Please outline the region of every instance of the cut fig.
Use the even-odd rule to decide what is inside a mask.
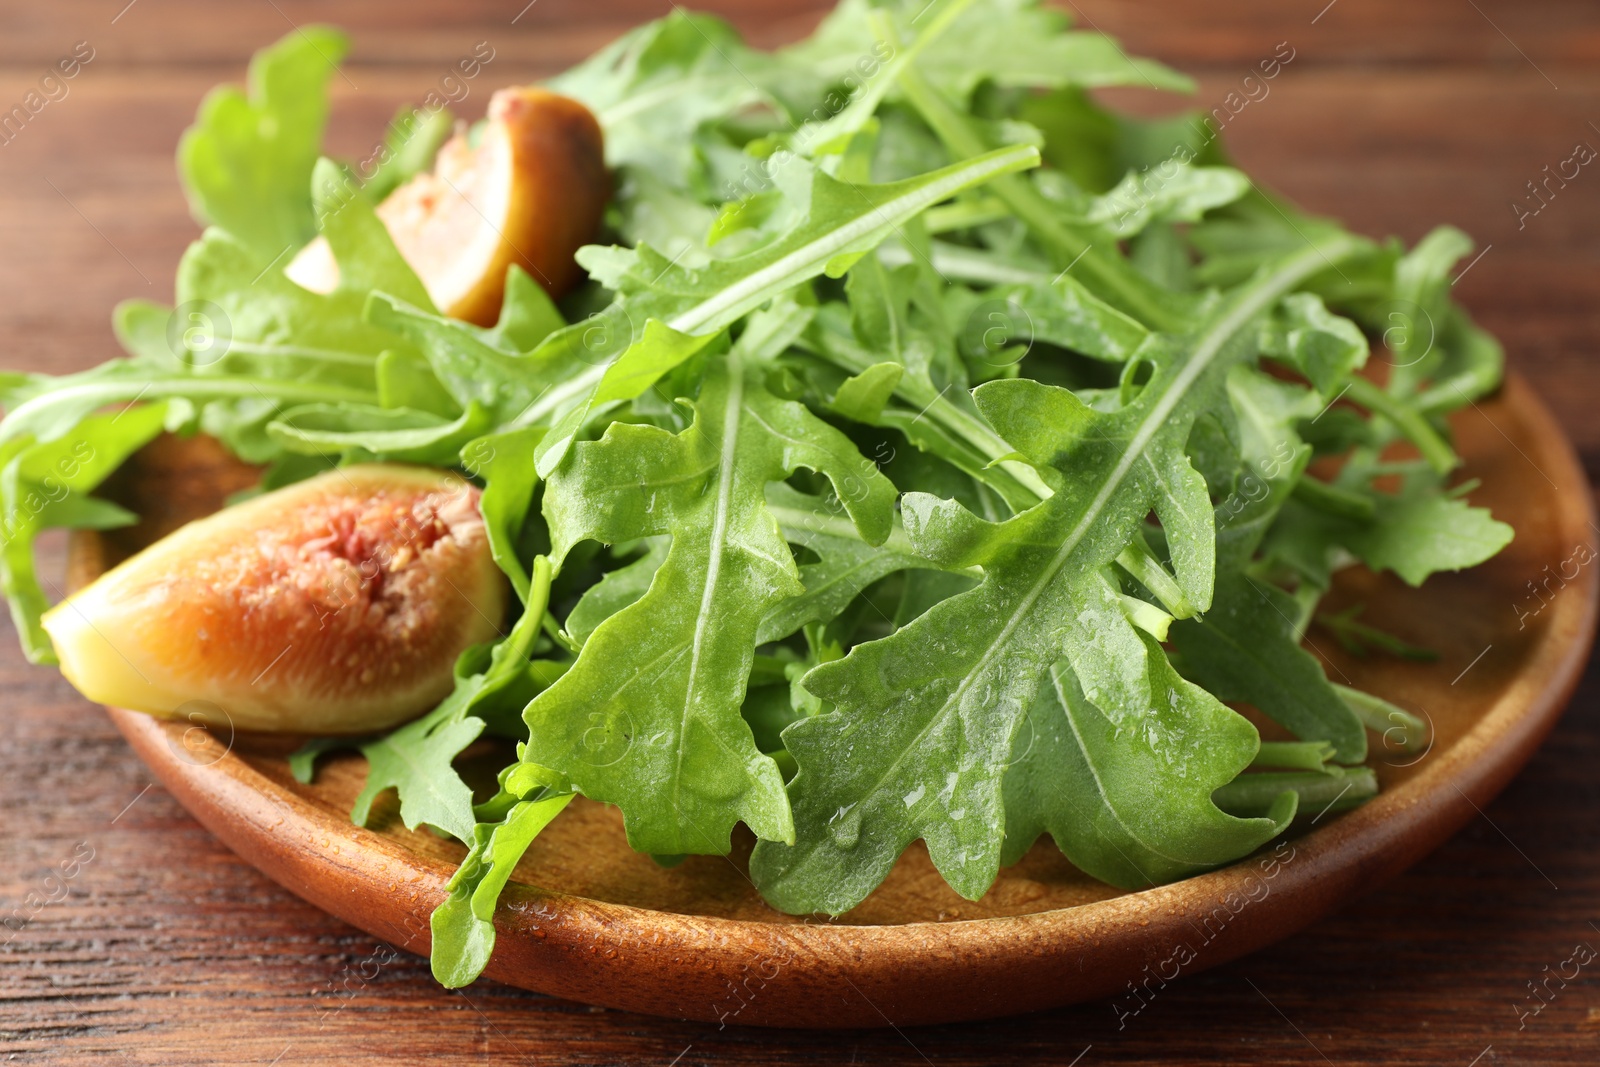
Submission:
[[[582,275],[573,254],[595,236],[611,189],[599,124],[587,108],[577,101],[532,86],[502,89],[491,97],[486,124],[475,148],[459,132],[439,150],[433,173],[420,174],[394,191],[376,210],[401,254],[414,269],[441,313],[485,326],[493,325],[499,315],[508,266],[516,262],[555,297],[567,291]],[[340,270],[325,240],[319,237],[301,250],[284,271],[292,281],[315,292],[331,292],[338,284]]]
[[[453,662],[466,647],[495,638],[507,604],[507,582],[490,555],[476,487],[446,472],[377,464],[346,467],[261,496],[189,524],[119,565],[48,612],[43,619],[67,679],[90,700],[161,716],[194,719],[233,729],[331,735],[357,735],[387,728],[426,712],[451,691]]]

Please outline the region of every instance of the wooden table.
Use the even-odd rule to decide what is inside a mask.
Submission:
[[[1557,991],[1538,1015],[1528,986],[1558,969],[1580,944],[1600,946],[1600,672],[1592,671],[1552,740],[1523,775],[1470,829],[1397,881],[1352,902],[1338,915],[1267,952],[1183,980],[1122,1026],[1107,1002],[986,1025],[817,1035],[715,1028],[601,1011],[484,982],[457,994],[434,986],[424,964],[321,914],[236,860],[152,781],[99,710],[81,701],[53,671],[24,665],[8,630],[0,635],[0,687],[8,696],[0,730],[0,916],[28,915],[27,894],[58,895],[46,874],[77,856],[64,896],[26,921],[0,926],[0,1055],[5,1063],[1600,1063],[1600,990],[1589,980],[1599,962]],[[1485,249],[1456,288],[1550,402],[1594,471],[1600,463],[1600,171],[1587,167],[1535,216],[1517,217],[1528,183],[1587,143],[1600,148],[1600,10],[1589,0],[1078,0],[1082,20],[1198,76],[1198,103],[1211,108],[1282,41],[1295,50],[1269,96],[1247,107],[1227,126],[1226,139],[1248,171],[1314,209],[1414,241],[1437,221],[1473,232]],[[167,300],[176,259],[195,232],[172,174],[173,147],[201,95],[214,82],[238,79],[251,49],[324,14],[307,0],[226,5],[201,0],[125,0],[10,5],[0,32],[0,111],[17,102],[56,59],[86,40],[94,58],[0,155],[0,365],[65,372],[116,353],[107,319],[111,304],[125,296]],[[543,77],[614,36],[631,23],[666,12],[661,0],[353,0],[337,15],[356,35],[338,97],[334,149],[355,157],[401,101],[420,100],[458,58],[487,40],[496,51],[484,85],[461,109],[478,114],[488,84]],[[715,5],[762,44],[805,33],[818,5],[720,0]]]

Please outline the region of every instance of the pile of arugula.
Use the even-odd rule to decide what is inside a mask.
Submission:
[[[1106,111],[1085,90],[1113,84],[1188,90],[1187,79],[1025,0],[843,3],[807,41],[770,53],[753,51],[721,20],[681,12],[639,28],[550,85],[595,110],[617,182],[604,243],[579,253],[591,281],[559,305],[513,268],[498,326],[487,330],[440,317],[372,211],[377,200],[429,161],[446,123],[397,123],[372,181],[319,154],[338,33],[298,32],[255,57],[247,93],[226,87],[209,96],[179,149],[180,174],[205,231],[180,262],[174,310],[135,300],[117,308],[115,327],[130,356],[77,375],[0,378],[0,499],[6,518],[0,575],[26,649],[48,662],[31,542],[41,528],[114,526],[132,517],[90,493],[111,470],[160,431],[213,434],[279,486],[339,463],[384,459],[457,468],[480,481],[493,552],[517,591],[522,613],[503,641],[462,656],[455,693],[428,716],[361,745],[371,772],[353,818],[392,786],[407,826],[430,825],[471,848],[434,920],[434,972],[449,986],[471,981],[490,957],[495,900],[530,840],[578,793],[620,807],[632,846],[661,858],[728,853],[737,822],[756,834],[750,877],[777,909],[838,914],[862,901],[917,839],[955,891],[975,899],[1045,832],[1084,871],[1123,888],[1161,883],[1244,856],[1285,829],[1301,803],[1350,805],[1375,793],[1365,730],[1419,725],[1383,700],[1331,684],[1300,640],[1335,569],[1356,560],[1412,582],[1491,557],[1512,531],[1463,500],[1444,416],[1497,387],[1502,351],[1448,299],[1450,270],[1471,243],[1447,227],[1407,250],[1352,235],[1253,186],[1195,116],[1144,122]],[[518,742],[495,795],[477,804],[452,761],[486,734]],[[339,289],[316,296],[282,277],[287,255],[320,232],[341,264]],[[1224,700],[1251,704],[1300,740],[1269,743]],[[1360,373],[1380,330],[1393,360],[1384,385]],[[307,776],[324,741],[295,757]]]

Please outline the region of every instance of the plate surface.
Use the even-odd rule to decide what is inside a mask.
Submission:
[[[1302,819],[1288,838],[1229,868],[1131,894],[1099,884],[1071,867],[1046,839],[979,900],[963,901],[944,885],[918,843],[904,856],[885,885],[854,911],[832,922],[782,916],[763,905],[743,871],[751,840],[738,840],[733,857],[693,857],[671,871],[628,849],[616,810],[580,799],[536,840],[501,900],[496,953],[486,974],[511,984],[597,1005],[730,1024],[817,1027],[908,1025],[993,1017],[1108,996],[1139,1006],[1131,991],[1225,962],[1286,936],[1422,857],[1471,819],[1519,770],[1551,728],[1580,676],[1593,637],[1597,591],[1592,495],[1571,447],[1529,387],[1513,376],[1499,395],[1457,415],[1454,426],[1468,477],[1483,479],[1471,498],[1514,526],[1517,538],[1499,557],[1468,573],[1436,575],[1419,591],[1356,567],[1341,574],[1326,607],[1365,604],[1367,620],[1440,654],[1432,664],[1350,656],[1316,626],[1308,639],[1335,679],[1377,692],[1432,721],[1435,741],[1421,756],[1392,751],[1374,736],[1373,760],[1384,788],[1377,800],[1344,815]],[[301,897],[397,947],[427,953],[429,916],[464,849],[399,824],[392,795],[375,806],[370,829],[350,825],[347,814],[366,772],[359,756],[329,758],[310,787],[293,782],[283,756],[296,740],[233,736],[111,708],[113,719],[140,757],[195,817],[240,856]],[[141,524],[111,535],[76,534],[68,563],[73,586],[250,485],[256,475],[206,440],[162,439],[141,453],[104,490],[145,517]],[[490,774],[504,754],[472,749]]]

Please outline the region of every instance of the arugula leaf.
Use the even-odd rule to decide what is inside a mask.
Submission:
[[[1415,398],[1416,408],[1425,413],[1454,410],[1493,392],[1503,379],[1504,349],[1494,337],[1475,325],[1465,311],[1452,305],[1446,312],[1438,337],[1440,356],[1433,383]]]
[[[692,14],[678,9],[666,17],[637,27],[581,64],[550,81],[551,89],[581,101],[594,112],[604,131],[608,163],[657,176],[680,189],[701,173],[696,156],[696,134],[707,124],[722,121],[754,105],[775,103],[772,96],[755,80],[769,67],[766,58],[753,54],[725,21],[706,14]]]
[[[514,416],[528,408],[542,393],[568,378],[583,365],[572,358],[546,358],[540,350],[526,355],[509,353],[491,343],[486,331],[442,316],[385,292],[374,292],[366,299],[364,315],[367,323],[410,340],[422,352],[437,379],[461,409],[476,404],[491,412],[496,426],[506,426]]]
[[[990,0],[977,5],[958,5],[951,26],[923,43],[917,65],[964,107],[977,87],[987,81],[1006,88],[1039,88],[1127,85],[1185,92],[1193,90],[1192,80],[1154,61],[1126,56],[1114,40],[1096,32],[1070,31],[1068,17],[1033,0]],[[870,25],[874,7],[865,0],[845,0],[828,16],[811,41],[784,50],[783,55],[792,61],[841,66],[840,77],[850,71],[842,59],[867,53],[876,39]],[[930,18],[927,0],[905,1],[880,6],[898,10],[904,21],[922,30]]]
[[[484,332],[484,337],[491,344],[508,352],[528,352],[568,324],[544,288],[517,264],[513,263],[507,269],[505,293],[500,314],[494,327]]]
[[[202,224],[216,224],[236,236],[258,270],[306,243],[315,232],[315,219],[309,191],[328,113],[327,86],[348,48],[345,36],[328,27],[306,26],[287,35],[275,45],[257,53],[250,65],[247,92],[228,85],[213,90],[202,103],[193,126],[186,130],[178,148],[178,168],[194,214]]]
[[[1320,298],[1311,293],[1295,293],[1285,297],[1275,315],[1264,322],[1260,344],[1262,355],[1281,358],[1310,381],[1326,401],[1331,402],[1352,374],[1365,364],[1369,351],[1367,339],[1353,322],[1330,312]]]
[[[426,112],[413,106],[407,105],[400,108],[390,123],[373,169],[360,189],[373,204],[381,203],[397,188],[418,174],[430,170],[439,149],[451,135],[455,120],[449,111],[443,108]]]
[[[1512,527],[1493,518],[1487,509],[1472,506],[1457,493],[1442,491],[1433,472],[1412,472],[1398,493],[1372,492],[1372,512],[1363,519],[1311,509],[1298,499],[1290,500],[1267,536],[1263,551],[1270,558],[1286,564],[1319,586],[1328,586],[1331,563],[1343,549],[1375,570],[1392,570],[1410,585],[1419,585],[1433,573],[1475,566],[1494,555],[1515,536]],[[1369,449],[1354,453],[1339,477],[1342,482],[1361,482],[1374,476]]]
[[[1184,92],[1193,91],[1193,81],[1155,61],[1127,57],[1114,40],[1096,32],[1066,31],[1067,19],[1062,13],[1031,0],[996,0],[973,9],[931,47],[918,65],[963,104],[978,85],[986,80],[1007,88],[1095,87],[1121,85]],[[914,16],[921,5],[913,2],[904,8]]]
[[[995,325],[1021,327],[1028,341],[1051,343],[1095,358],[1113,362],[1126,362],[1150,335],[1150,331],[1134,319],[1106,303],[1071,276],[1063,274],[1049,281],[993,288],[985,292],[985,306],[992,306],[992,301],[1003,301],[1011,313],[1020,317],[1020,323],[1005,321],[1005,313],[996,309],[991,315],[999,314],[1002,318]]]
[[[755,638],[758,645],[781,640],[812,624],[834,620],[860,593],[879,580],[898,571],[936,568],[932,562],[917,555],[901,529],[895,528],[881,546],[863,542],[839,514],[844,508],[838,500],[807,496],[782,483],[769,486],[765,497],[787,540],[817,554],[818,562],[801,565],[798,573],[805,591],[775,606],[763,620]]]
[[[1230,167],[1199,167],[1175,161],[1169,161],[1155,171],[1131,171],[1110,191],[1090,201],[1083,217],[1085,222],[1102,228],[1116,238],[1121,239],[1138,235],[1154,222],[1196,222],[1208,211],[1236,201],[1252,187],[1246,175]]]
[[[1219,577],[1216,603],[1203,621],[1178,622],[1170,634],[1184,675],[1222,700],[1251,703],[1302,739],[1334,743],[1339,760],[1357,763],[1366,757],[1367,743],[1361,723],[1337,695],[1316,658],[1302,648],[1295,621],[1298,607],[1293,597],[1274,586],[1231,568],[1225,580]]]
[[[1432,231],[1395,263],[1393,303],[1400,328],[1386,332],[1385,339],[1393,344],[1395,360],[1390,389],[1400,395],[1408,395],[1435,369],[1441,356],[1434,352],[1436,336],[1445,319],[1445,305],[1454,265],[1473,250],[1475,243],[1465,234],[1451,226],[1441,226]]]
[[[1239,819],[1220,810],[1212,799],[1213,790],[1233,780],[1255,757],[1259,740],[1250,724],[1202,689],[1177,677],[1149,636],[1143,636],[1150,664],[1148,710],[1142,724],[1126,731],[1085,697],[1069,665],[1060,661],[1049,672],[1014,744],[1019,752],[1005,776],[1006,840],[1002,863],[1013,863],[1047,830],[1074,865],[1101,880],[1128,889],[1163,883],[1248,854],[1286,828],[1296,811],[1296,793],[1282,792],[1266,818]]]
[[[1397,499],[1381,495],[1372,523],[1350,524],[1338,536],[1341,543],[1375,570],[1392,570],[1410,585],[1417,586],[1433,573],[1473,567],[1498,553],[1514,537],[1512,527],[1492,518],[1487,509],[1470,506],[1465,500],[1431,495]]]
[[[424,411],[349,404],[311,404],[290,409],[267,423],[267,436],[289,451],[310,455],[341,454],[358,458],[431,464],[441,466],[450,465],[466,443],[478,437],[488,428],[489,416],[479,404],[472,403],[462,415],[451,421]]]
[[[803,591],[795,564],[764,501],[764,488],[805,466],[830,478],[862,536],[880,543],[889,533],[894,489],[844,436],[793,402],[776,399],[764,387],[767,364],[803,330],[808,313],[791,304],[756,317],[727,355],[708,364],[690,428],[676,435],[648,426],[613,424],[599,441],[581,443],[550,483],[544,501],[558,563],[581,539],[615,542],[669,534],[673,544],[644,597],[603,621],[588,637],[573,668],[528,707],[525,759],[564,774],[584,795],[620,806],[632,846],[651,853],[728,852],[731,825],[740,818],[762,837],[791,840],[792,824],[778,766],[757,750],[740,712],[760,622],[778,602]],[[846,492],[851,479],[859,479],[860,491]]]
[[[477,438],[462,449],[462,466],[485,482],[478,506],[483,517],[493,559],[510,580],[520,599],[527,605],[530,595],[530,573],[519,555],[520,534],[532,509],[538,478],[531,462],[532,453],[546,431],[541,428],[523,428]]]
[[[645,539],[645,552],[631,562],[608,572],[585,592],[567,618],[565,629],[574,642],[581,646],[602,622],[643,598],[648,591],[656,573],[665,561],[671,544],[670,538],[663,536]]]
[[[1204,617],[1176,623],[1170,635],[1183,674],[1222,700],[1248,702],[1303,740],[1332,742],[1339,760],[1354,763],[1366,758],[1367,744],[1362,724],[1334,690],[1317,659],[1301,647],[1300,607],[1293,596],[1250,573],[1252,555],[1302,474],[1310,453],[1294,429],[1297,420],[1315,415],[1321,403],[1314,394],[1242,365],[1229,372],[1228,391],[1240,428],[1241,477],[1218,508],[1216,599]]]
[[[87,496],[130,455],[160,433],[166,423],[167,405],[158,403],[117,413],[86,417],[69,432],[37,443],[19,433],[0,443],[0,582],[10,604],[12,619],[30,663],[56,663],[54,648],[38,621],[50,604],[36,574],[33,545],[38,532],[53,527],[107,528],[131,523],[135,518],[121,509]]]
[[[475,825],[470,839],[472,847],[447,886],[448,897],[433,911],[430,922],[432,936],[431,969],[435,979],[448,989],[468,985],[480,975],[490,959],[496,938],[493,920],[495,906],[518,861],[534,839],[572,800],[574,793],[556,793],[516,804],[499,824]]]
[[[922,837],[936,866],[956,891],[974,900],[991,885],[999,866],[1004,820],[1000,780],[1015,734],[1046,670],[1064,651],[1089,698],[1119,726],[1135,730],[1147,711],[1148,689],[1131,683],[1148,652],[1118,608],[1109,606],[1101,570],[1119,554],[1152,506],[1163,520],[1188,513],[1192,505],[1171,492],[1166,472],[1187,472],[1198,480],[1182,450],[1192,422],[1219,395],[1227,368],[1242,356],[1236,339],[1260,314],[1305,277],[1355,250],[1353,239],[1327,239],[1276,264],[1216,310],[1184,350],[1146,349],[1153,375],[1130,404],[1111,414],[1092,411],[1068,391],[1021,379],[987,382],[973,394],[986,418],[1049,482],[1054,495],[1004,523],[987,523],[952,503],[913,493],[902,500],[908,533],[919,553],[945,565],[981,565],[985,576],[976,588],[943,601],[889,638],[858,645],[840,662],[822,665],[806,676],[805,688],[837,709],[793,724],[783,736],[800,769],[790,786],[798,841],[793,847],[763,840],[752,857],[751,871],[766,899],[787,911],[842,913],[877,886],[909,842]],[[1199,608],[1209,603],[1209,576],[1191,567],[1189,593]],[[1203,559],[1191,522],[1181,521],[1182,552]]]
[[[916,214],[967,189],[1040,163],[1037,150],[1028,145],[1003,148],[914,178],[886,184],[856,185],[839,181],[794,155],[774,161],[785,196],[795,205],[804,205],[804,216],[781,236],[745,254],[695,269],[678,266],[645,244],[632,249],[591,246],[580,251],[579,260],[595,278],[623,298],[620,305],[635,322],[654,317],[683,332],[716,332],[766,303],[772,296],[823,273],[835,279]]]

